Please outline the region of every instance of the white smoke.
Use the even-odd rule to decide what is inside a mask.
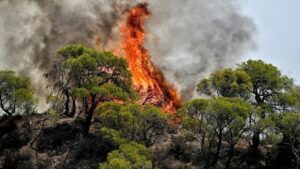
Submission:
[[[191,93],[195,88],[195,84],[206,74],[223,67],[235,63],[238,58],[253,47],[253,35],[256,29],[251,19],[242,15],[237,0],[164,0],[149,0],[148,2],[152,15],[147,22],[146,28],[150,35],[145,44],[153,57],[153,62],[162,69],[168,80],[175,84],[185,93]],[[140,1],[134,0],[49,0],[45,1],[39,0],[0,0],[0,69],[13,69],[23,75],[31,76],[37,92],[41,97],[47,94],[45,87],[47,83],[42,75],[51,67],[55,58],[54,54],[56,50],[67,44],[76,43],[93,46],[95,37],[101,37],[102,48],[109,49],[119,42],[119,22],[123,20],[124,10],[135,5]]]

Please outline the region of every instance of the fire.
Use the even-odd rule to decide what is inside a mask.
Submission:
[[[146,19],[150,16],[150,12],[147,8],[147,4],[140,4],[128,11],[128,16],[126,22],[122,25],[120,29],[122,36],[122,49],[129,64],[129,68],[133,75],[133,83],[134,85],[142,95],[145,95],[141,102],[153,104],[161,107],[168,112],[175,112],[180,102],[179,96],[177,92],[174,87],[167,82],[163,75],[155,65],[151,62],[149,54],[147,50],[143,46],[145,38],[145,32],[144,23]]]
[[[144,22],[151,14],[147,7],[146,3],[142,4],[139,4],[133,8],[127,11],[127,18],[124,23],[120,27],[121,39],[121,45],[118,49],[114,50],[114,54],[123,56],[127,59],[130,69],[133,75],[133,84],[140,94],[141,94],[142,98],[140,101],[141,104],[151,104],[163,108],[163,110],[169,113],[174,113],[180,104],[180,99],[179,95],[177,91],[165,78],[158,68],[151,62],[149,52],[144,48],[143,44],[145,40],[145,33]]]

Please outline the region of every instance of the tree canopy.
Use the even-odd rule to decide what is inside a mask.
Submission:
[[[197,87],[197,91],[200,95],[203,94],[210,96],[214,96],[233,97],[239,97],[248,98],[249,96],[249,91],[250,91],[252,87],[251,78],[247,73],[242,70],[234,70],[230,68],[222,70],[221,70],[211,74],[209,78],[205,79],[204,79],[199,83]]]
[[[225,168],[230,168],[230,164],[235,152],[235,145],[242,142],[249,142],[250,149],[257,154],[259,154],[259,146],[261,146],[261,141],[267,138],[275,137],[280,138],[283,145],[290,145],[286,148],[292,150],[295,158],[299,162],[299,137],[297,133],[300,123],[298,122],[300,93],[293,80],[282,74],[278,68],[271,64],[266,63],[260,60],[249,60],[238,65],[236,69],[228,68],[214,72],[207,78],[200,81],[197,87],[197,91],[200,96],[206,96],[206,99],[195,99],[186,103],[178,112],[183,115],[182,133],[185,137],[185,141],[181,144],[190,145],[187,143],[197,141],[199,146],[200,158],[204,159],[199,162],[208,168],[217,164],[220,154],[226,154],[227,162],[224,164]],[[225,141],[227,150],[222,149]]]
[[[145,147],[143,145],[132,142],[130,143],[120,145],[119,149],[112,152],[108,154],[108,158],[107,162],[103,163],[100,163],[100,169],[152,169],[152,163],[149,157],[149,150]]]
[[[35,110],[38,99],[34,97],[34,88],[32,87],[30,79],[28,77],[20,76],[16,75],[16,73],[12,71],[0,71],[0,106],[3,112],[9,116],[10,117],[11,117],[17,114],[30,114],[34,112]]]
[[[74,114],[84,112],[86,117],[85,124],[83,128],[84,133],[87,133],[94,113],[97,107],[101,102],[118,100],[123,101],[134,98],[135,94],[131,84],[131,74],[128,68],[127,62],[122,58],[117,57],[109,52],[99,52],[94,49],[85,47],[80,45],[69,45],[57,51],[57,61],[50,72],[46,74],[46,77],[54,83],[52,89],[54,97],[61,102],[65,102],[64,106],[56,106],[57,111],[61,111],[63,107],[65,115],[74,116]],[[79,108],[79,110],[75,109]]]
[[[132,141],[136,141],[143,144],[147,146],[151,146],[157,141],[160,136],[164,136],[167,129],[168,128],[167,123],[167,115],[158,108],[148,105],[141,106],[135,104],[121,105],[117,103],[106,103],[99,107],[97,111],[101,122],[102,126],[103,127],[117,131],[119,131],[121,136],[128,139]]]
[[[198,99],[187,103],[180,111],[182,113],[186,114],[186,115],[183,121],[183,128],[188,136],[189,137],[198,141],[201,145],[200,150],[204,156],[211,154],[215,154],[211,162],[208,162],[204,165],[211,166],[216,164],[219,158],[220,153],[222,148],[222,142],[226,140],[230,146],[229,156],[231,156],[235,145],[246,131],[248,130],[248,126],[246,124],[246,120],[252,110],[251,105],[248,103],[238,98],[227,98],[221,97],[219,98],[206,100],[202,99]]]

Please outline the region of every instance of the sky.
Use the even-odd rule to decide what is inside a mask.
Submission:
[[[247,54],[244,58],[244,60],[251,58],[257,58],[273,64],[278,67],[285,74],[295,79],[296,84],[300,84],[300,15],[300,0],[244,0],[242,4],[245,14],[253,18],[254,21],[257,26],[257,35],[256,39],[257,43],[257,49],[254,51]]]

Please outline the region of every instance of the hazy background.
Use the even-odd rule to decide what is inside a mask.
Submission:
[[[248,58],[259,58],[271,63],[277,66],[286,74],[294,78],[297,84],[300,84],[300,54],[300,1],[298,0],[244,0],[243,4],[244,12],[253,19],[257,27],[257,50],[246,54],[245,60]]]

